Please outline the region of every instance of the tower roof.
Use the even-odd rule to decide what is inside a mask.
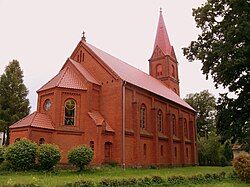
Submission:
[[[166,27],[165,26],[164,20],[162,14],[162,10],[160,10],[160,12],[158,24],[156,36],[155,40],[154,49],[155,49],[157,45],[162,51],[165,55],[167,55],[165,54],[171,55],[172,47],[170,43]]]

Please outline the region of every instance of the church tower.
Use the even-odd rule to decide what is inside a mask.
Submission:
[[[179,95],[180,95],[179,85],[178,70],[178,63],[175,54],[174,49],[169,40],[168,34],[165,25],[164,20],[162,14],[162,10],[160,10],[160,14],[158,24],[157,30],[154,47],[153,53],[150,59],[149,60],[149,67],[150,75],[154,77],[159,80],[169,88]]]

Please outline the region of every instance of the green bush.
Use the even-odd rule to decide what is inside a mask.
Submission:
[[[61,154],[59,148],[57,146],[49,144],[44,144],[40,146],[37,153],[37,158],[40,165],[42,169],[49,170],[50,170],[59,162],[61,158]]]
[[[5,153],[5,157],[6,161],[10,164],[11,168],[15,170],[28,170],[33,168],[35,164],[36,155],[37,151],[37,144],[33,143],[29,140],[25,139],[21,139],[23,140],[18,141],[11,145],[7,147]]]
[[[84,146],[80,146],[82,147],[76,147],[69,151],[68,156],[68,162],[77,167],[81,170],[83,170],[85,167],[87,165],[92,161],[93,157],[94,154],[92,149],[88,147]]]
[[[71,183],[67,183],[65,186],[66,187],[94,187],[95,185],[95,183],[91,181],[81,180],[76,182]]]
[[[250,154],[245,152],[243,152],[238,155],[238,156],[234,158],[232,163],[234,168],[236,171],[236,172],[240,179],[246,182],[250,182]]]
[[[204,184],[212,182],[216,180],[220,180],[225,179],[225,172],[219,172],[221,173],[207,174],[203,174],[193,175],[188,177],[184,177],[179,175],[173,176],[167,178],[163,178],[159,176],[146,177],[140,178],[131,178],[113,179],[109,178],[103,179],[99,182],[96,182],[81,180],[80,181],[66,184],[67,187],[77,187],[84,186],[88,187],[95,186],[109,187],[128,186],[171,186],[187,184],[189,185],[192,184]]]
[[[4,160],[5,147],[0,146],[0,165],[5,159]]]

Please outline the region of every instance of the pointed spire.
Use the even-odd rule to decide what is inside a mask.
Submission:
[[[158,24],[156,36],[155,40],[154,49],[155,49],[157,45],[160,48],[164,54],[169,54],[170,56],[172,49],[172,47],[170,43],[167,31],[165,25],[164,20],[162,14],[162,8],[160,8],[160,14]]]

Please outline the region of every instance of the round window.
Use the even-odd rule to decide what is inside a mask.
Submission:
[[[44,104],[44,108],[47,112],[51,107],[51,101],[48,99],[47,99]]]

